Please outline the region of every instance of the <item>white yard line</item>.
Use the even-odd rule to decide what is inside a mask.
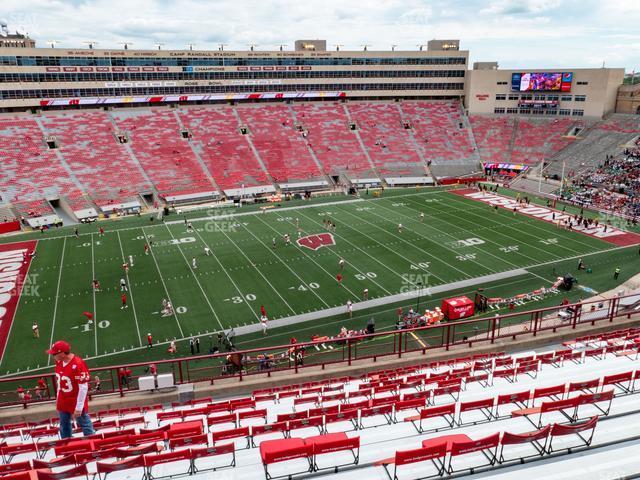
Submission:
[[[132,285],[129,279],[128,271],[125,271],[125,274],[129,292],[128,292],[131,299],[131,303],[132,305],[135,324],[140,346],[142,346],[142,339],[141,335],[136,311]],[[116,231],[121,252],[123,264],[127,262],[125,257],[120,235],[119,231]]]
[[[53,344],[54,333],[57,315],[57,311],[59,296],[62,272],[63,268],[65,251],[66,243],[66,236],[63,240],[62,253],[61,258],[57,285],[56,289],[56,293],[54,303],[54,307],[52,323],[50,340],[49,345]],[[47,366],[49,366],[52,358],[52,356],[48,354],[47,359]]]
[[[179,243],[176,243],[178,249],[185,261],[203,296],[213,315],[220,326],[221,330],[224,330],[224,328],[217,313],[210,302],[208,297],[196,275],[191,263],[189,261],[182,250]],[[165,225],[167,230],[173,239],[175,238],[168,225]]]
[[[93,300],[93,321],[94,339],[96,355],[98,355],[98,347],[97,332],[98,328],[96,296],[94,287],[92,288]],[[92,281],[96,278],[95,273],[94,248],[94,235],[92,232],[91,237],[91,251],[92,273]]]
[[[403,282],[410,283],[416,287],[419,286],[413,282],[409,281],[406,276],[404,276],[368,253],[347,239],[339,235],[335,232],[330,232],[335,236],[343,239],[347,243],[351,245],[358,250],[391,272],[395,275],[401,278]],[[317,221],[313,219],[302,213],[300,214],[314,223]],[[384,289],[386,293],[390,293],[388,290]],[[319,225],[320,223],[318,220],[317,222]]]
[[[317,292],[312,288],[292,269],[274,252],[272,248],[270,248],[266,245],[254,234],[247,227],[243,225],[243,228],[254,238],[281,263],[303,284],[309,291],[311,291],[328,309],[330,306],[323,298],[319,296]]]
[[[297,314],[296,312],[275,288],[271,283],[264,275],[260,269],[255,266],[254,262],[252,262],[240,247],[221,229],[221,232],[235,247],[245,258],[258,274],[263,278],[266,283],[282,301],[291,312],[295,315]]]
[[[379,287],[379,288],[387,294],[390,295],[391,293],[385,288],[380,284],[373,279],[367,277],[367,280]],[[358,273],[366,276],[366,272],[360,269],[356,268],[354,264],[350,263]],[[335,255],[335,256],[340,259],[343,257],[336,252],[332,249],[328,249],[328,251]],[[335,277],[328,272],[331,276],[335,281]],[[280,215],[277,216],[280,218],[285,218]],[[287,222],[291,223],[291,221]],[[276,213],[277,215],[277,212],[273,212]],[[358,296],[355,297],[358,298]]]
[[[140,228],[145,238],[145,240],[150,247],[149,249],[157,270],[167,297],[167,299],[173,307],[173,315],[176,321],[181,337],[184,337],[184,334],[181,325],[177,316],[176,309],[177,308],[175,304],[171,299],[170,295],[163,277],[159,268],[158,262],[155,257],[154,248],[156,247],[151,247],[151,244],[147,235],[144,228]]]
[[[516,229],[517,227],[511,224],[501,222],[495,219],[490,218],[495,215],[489,215],[483,216],[472,212],[471,210],[470,214],[483,219],[484,220],[490,219],[494,223],[502,227],[512,229]],[[539,220],[533,218],[525,215],[519,215],[533,221],[527,222],[516,222],[521,223],[532,229],[540,230],[547,235],[551,233],[537,225]],[[541,240],[536,235],[532,234],[525,229],[518,230],[518,231],[537,240]],[[558,246],[573,253],[581,253],[559,242]],[[546,253],[548,252],[542,248],[532,244],[527,244],[530,246]],[[589,247],[590,249],[594,247],[577,240],[574,242]],[[452,201],[465,205],[465,203],[458,199],[452,199]],[[421,205],[418,202],[408,200],[417,205]],[[513,237],[504,233],[498,232],[505,236]],[[438,209],[439,212],[444,212],[446,211]],[[520,240],[514,239],[516,241],[522,241]],[[470,220],[463,220],[468,222]]]
[[[434,260],[444,264],[446,266],[454,269],[467,278],[471,278],[468,273],[440,259],[431,253],[425,250],[414,243],[412,243],[391,231],[385,229],[356,215],[341,209],[339,211],[349,215],[382,231],[387,234],[391,235],[406,244],[421,252]],[[394,251],[380,242],[378,242],[370,236],[361,232],[359,232],[391,251],[398,256],[406,260],[411,264],[416,264],[420,262],[413,261]],[[392,223],[396,227],[395,221],[379,216],[373,209],[363,213],[369,213]],[[407,230],[417,234],[421,237],[426,239],[433,244],[433,241],[415,231],[405,227]],[[428,268],[423,268],[426,272],[438,279],[444,283],[443,279],[430,272]],[[443,245],[439,245],[445,248]],[[490,272],[495,273],[495,271]]]
[[[494,254],[484,249],[480,246],[474,246],[481,252],[487,254],[498,260],[508,264],[515,268],[519,268],[519,266],[505,258]],[[486,242],[496,245],[500,248],[506,246],[485,237],[481,234],[475,233],[471,233],[476,235]],[[433,225],[427,225],[428,227],[451,237],[451,238],[455,238],[454,236],[446,233]],[[492,230],[497,233],[517,242],[523,242],[520,240],[515,239],[509,235],[501,233],[500,230]],[[538,260],[518,251],[519,256],[527,258],[535,263]],[[402,214],[404,216],[412,221],[422,224],[424,224],[408,215]],[[437,219],[451,226],[458,226],[455,224],[441,219]],[[422,211],[407,205],[407,207],[414,211],[420,212]],[[393,210],[386,207],[382,207],[392,211]],[[468,220],[462,220],[468,223]],[[423,238],[427,238],[420,234]]]
[[[232,284],[241,298],[245,299],[245,295],[240,289],[227,270],[215,253],[214,249],[210,247],[208,243],[204,239],[200,233],[195,229],[193,230],[207,248],[209,248],[213,257],[217,262]],[[255,317],[258,321],[260,319],[258,315],[245,300],[242,303],[247,306],[247,307]]]
[[[304,248],[299,246],[296,241],[293,245],[310,260],[315,264],[330,277],[332,281],[335,281],[335,277],[320,264],[310,255],[304,251]],[[277,234],[281,236],[282,234],[273,227],[259,217],[259,216],[255,217],[258,219],[271,229]],[[343,284],[343,288],[349,292],[355,299],[360,297]],[[283,218],[282,216],[278,218]],[[357,271],[362,272],[356,269]]]

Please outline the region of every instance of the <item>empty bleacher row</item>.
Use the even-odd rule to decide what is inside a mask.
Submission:
[[[511,478],[528,474],[522,471],[548,461],[573,461],[557,456],[578,450],[584,466],[605,446],[609,448],[636,438],[635,426],[640,418],[636,397],[640,389],[640,371],[637,367],[640,328],[578,338],[551,351],[483,354],[444,361],[369,372],[358,378],[344,377],[254,391],[251,396],[220,401],[204,398],[185,403],[100,411],[94,414],[96,435],[59,441],[55,418],[35,423],[22,422],[0,426],[0,479],[26,479],[31,471],[40,479],[71,478],[92,474],[114,478],[157,478],[181,473],[208,479],[209,470],[225,468],[225,478],[249,479],[330,473],[338,478],[419,478],[493,469],[495,474],[513,471]],[[640,472],[640,465],[630,463],[631,473]]]

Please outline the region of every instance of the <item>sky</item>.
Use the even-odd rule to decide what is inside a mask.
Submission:
[[[247,50],[249,44],[257,44],[256,50],[272,50],[282,43],[291,51],[295,39],[326,39],[329,50],[340,44],[342,50],[359,50],[366,44],[369,50],[389,50],[394,43],[397,50],[414,50],[431,39],[460,39],[462,49],[470,51],[470,65],[476,61],[498,61],[500,68],[602,67],[623,67],[629,72],[640,72],[640,0],[385,0],[178,0],[1,0],[0,17],[8,23],[10,31],[18,29],[29,34],[42,47],[47,47],[47,41],[58,41],[57,48],[84,48],[86,41],[98,41],[96,48],[122,48],[121,42],[132,42],[131,49],[151,49],[157,43],[163,43],[162,49],[184,49],[188,43],[196,50],[217,49],[219,43],[227,44],[226,49]]]

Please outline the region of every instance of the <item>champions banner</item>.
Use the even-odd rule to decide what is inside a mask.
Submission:
[[[334,91],[323,92],[318,91],[316,92],[281,92],[259,93],[234,93],[203,95],[177,95],[155,96],[135,96],[97,97],[75,98],[45,99],[40,100],[39,104],[43,107],[54,106],[89,105],[104,104],[139,103],[191,102],[202,101],[231,100],[255,100],[276,99],[325,98],[339,98],[346,97],[346,92]]]
[[[24,242],[7,244],[0,244],[0,360],[3,356],[6,344],[18,304],[25,282],[30,263],[32,258],[31,254],[35,249],[37,241]]]
[[[549,223],[556,224],[561,221],[571,219],[572,215],[567,214],[557,210],[537,205],[527,205],[523,206],[515,198],[507,197],[493,193],[467,189],[451,191],[453,193],[474,200],[486,203],[491,206],[497,206],[506,209],[511,210],[515,209],[518,213],[526,215]],[[586,228],[582,225],[574,225],[572,230],[607,242],[619,246],[627,246],[640,244],[640,235],[626,231],[607,225],[605,231],[605,225],[601,222],[597,227],[593,226]]]

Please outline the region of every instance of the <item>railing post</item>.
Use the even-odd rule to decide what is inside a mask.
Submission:
[[[493,344],[495,340],[496,331],[497,321],[499,317],[499,315],[494,316],[496,317],[490,319],[492,327],[491,328],[491,344]]]
[[[538,311],[536,311],[533,316],[533,335],[534,337],[537,336],[538,327],[539,323],[539,316],[540,312]]]
[[[350,339],[347,338],[347,343],[348,351],[347,349],[348,357],[348,364],[350,367],[352,363],[351,354],[351,343]]]
[[[183,382],[182,362],[182,361],[183,360],[178,360],[179,378],[179,383],[182,384]]]
[[[446,347],[446,351],[449,351],[450,345],[450,337],[451,323],[447,323],[446,326],[446,344],[445,342]]]
[[[401,331],[399,331],[398,338],[398,358],[401,358],[402,356],[402,350],[403,332]]]
[[[121,377],[119,373],[119,371],[116,376],[116,377],[118,381],[118,389],[121,397],[125,396],[124,395],[124,394],[122,386]]]
[[[617,308],[617,304],[619,300],[618,296],[611,299],[611,305],[609,317],[609,322],[613,322]]]

